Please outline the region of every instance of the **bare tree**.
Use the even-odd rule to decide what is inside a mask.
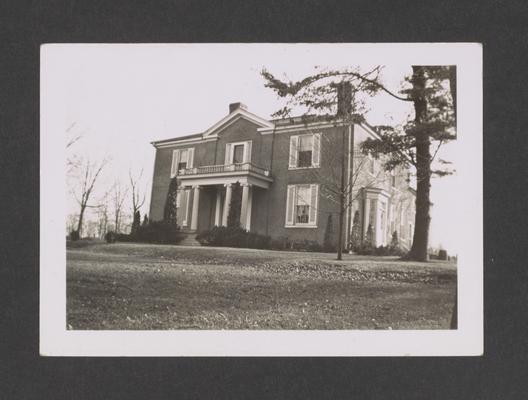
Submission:
[[[273,115],[281,117],[285,115],[294,107],[299,106],[319,111],[335,108],[335,88],[346,82],[352,86],[352,95],[372,96],[378,93],[383,92],[399,100],[412,103],[415,111],[414,119],[406,122],[404,129],[396,129],[389,127],[378,132],[380,139],[364,142],[363,150],[376,155],[382,154],[390,156],[386,164],[387,170],[399,165],[407,167],[411,165],[415,167],[417,180],[415,224],[412,247],[406,258],[421,261],[428,261],[427,253],[430,216],[430,184],[432,175],[445,176],[452,172],[444,166],[451,164],[444,160],[440,160],[441,167],[433,169],[432,164],[441,145],[456,138],[456,66],[412,66],[413,75],[407,78],[410,87],[404,88],[400,95],[389,89],[383,84],[380,75],[382,67],[378,66],[364,74],[358,69],[346,69],[320,72],[296,82],[280,80],[266,70],[261,71],[266,81],[265,86],[271,88],[281,97],[288,99],[286,106]],[[431,147],[435,143],[437,147],[432,155]],[[353,108],[355,102],[351,102]]]
[[[320,157],[325,160],[325,169],[317,168],[306,169],[308,174],[312,175],[314,181],[320,182],[320,195],[338,205],[339,209],[338,215],[337,256],[338,261],[342,259],[342,250],[344,246],[345,227],[350,238],[350,221],[346,220],[347,212],[362,193],[362,188],[384,183],[389,178],[387,172],[380,168],[374,168],[375,160],[361,152],[358,148],[354,148],[354,142],[349,142],[347,126],[336,126],[336,128],[341,130],[341,142],[339,147],[344,151],[336,152],[335,136],[321,135],[319,148],[314,150],[320,152]],[[347,165],[350,158],[352,165]],[[309,199],[301,199],[306,203]]]
[[[83,224],[83,218],[87,208],[91,208],[98,207],[98,205],[90,205],[89,201],[93,193],[95,184],[101,172],[108,162],[108,158],[104,158],[100,163],[92,162],[87,157],[84,161],[80,161],[76,168],[78,172],[75,185],[72,190],[74,197],[80,207],[77,229],[76,231],[79,237],[81,237]]]
[[[111,190],[112,194],[112,201],[114,220],[114,229],[116,233],[119,233],[121,229],[121,223],[123,207],[124,202],[126,197],[128,193],[128,188],[124,188],[122,184],[119,180],[116,180]]]
[[[131,233],[135,233],[135,231],[139,226],[141,222],[139,212],[145,201],[146,195],[146,191],[142,191],[139,187],[143,173],[143,167],[137,176],[133,176],[132,172],[129,168],[129,176],[130,184],[132,199],[133,224]]]

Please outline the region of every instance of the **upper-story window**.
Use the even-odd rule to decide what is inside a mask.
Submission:
[[[244,147],[246,147],[242,144],[238,144],[233,147],[233,158],[232,163],[234,164],[243,163],[244,161]]]
[[[395,170],[391,170],[390,173],[391,181],[391,185],[392,187],[396,187],[396,175]]]
[[[290,169],[303,168],[314,168],[319,167],[320,159],[320,134],[306,134],[302,135],[295,135],[290,137],[289,167]]]
[[[252,161],[251,160],[251,149],[252,141],[243,142],[231,143],[226,144],[225,159],[225,164],[240,164]]]
[[[171,168],[171,178],[177,175],[179,171],[183,169],[192,168],[193,166],[194,152],[194,148],[188,148],[184,149],[177,149],[173,150]]]

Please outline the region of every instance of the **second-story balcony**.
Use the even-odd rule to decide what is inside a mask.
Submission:
[[[266,189],[273,180],[269,170],[256,165],[250,162],[243,163],[218,165],[201,166],[190,168],[182,169],[178,171],[178,178],[182,185],[212,185],[224,183],[232,183],[237,182],[254,184]]]

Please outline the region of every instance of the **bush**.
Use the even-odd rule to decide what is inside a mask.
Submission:
[[[136,234],[130,235],[125,235],[128,237],[128,241],[163,244],[177,244],[184,238],[184,234],[180,231],[180,227],[171,222],[163,221],[152,221],[145,225],[138,226]],[[123,238],[123,241],[127,241],[127,238]]]
[[[304,239],[306,240],[294,241],[292,244],[293,249],[298,251],[319,252],[323,251],[323,246],[321,246],[317,241],[309,240],[308,240]],[[329,249],[331,250],[327,250],[330,252],[334,251],[333,249]],[[326,248],[325,251],[327,251]]]
[[[397,247],[395,248],[391,246],[380,246],[376,247],[367,242],[366,242],[356,247],[355,252],[360,255],[388,256],[403,256],[405,253],[401,248]]]
[[[107,243],[115,243],[118,235],[115,232],[111,231],[110,231],[105,234],[105,239]]]
[[[207,246],[223,246],[247,248],[268,249],[271,247],[271,241],[270,237],[250,232],[248,232],[240,227],[220,227],[216,226],[209,230],[202,232],[196,236],[196,240],[201,244]]]
[[[74,241],[78,241],[80,237],[79,234],[79,232],[75,230],[74,230],[72,231],[71,231],[69,235],[70,239],[70,240]]]

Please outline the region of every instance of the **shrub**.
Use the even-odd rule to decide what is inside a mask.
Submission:
[[[400,246],[400,242],[398,236],[397,231],[394,231],[392,235],[391,243],[389,247],[389,255],[393,255],[402,256],[406,253],[405,252]]]
[[[365,242],[357,247],[355,250],[356,253],[360,255],[388,256],[402,256],[406,253],[400,247],[394,248],[390,246],[380,246],[376,247],[367,242]]]
[[[351,233],[350,248],[355,251],[361,244],[361,229],[359,212],[355,211]]]
[[[142,225],[137,228],[137,232],[133,235],[127,235],[130,241],[136,241],[149,243],[168,244],[176,244],[183,240],[184,236],[180,230],[180,227],[173,223],[165,221],[151,221],[146,225]]]
[[[133,235],[137,234],[138,231],[140,226],[141,226],[141,222],[140,211],[138,210],[134,212],[133,221],[131,229],[131,235]]]
[[[447,250],[441,249],[438,251],[438,259],[441,260],[448,260]]]
[[[291,243],[287,237],[281,236],[276,238],[271,239],[270,245],[271,249],[276,250],[283,250],[291,248]]]
[[[323,246],[321,246],[317,241],[309,240],[308,240],[304,239],[306,240],[298,241],[294,242],[294,248],[295,250],[304,251],[315,252],[319,252],[323,251]],[[332,247],[329,251],[334,251],[335,247],[336,246],[332,246]]]
[[[223,246],[249,248],[264,249],[269,249],[271,246],[271,241],[270,237],[250,232],[248,232],[240,227],[233,226],[223,227],[214,226],[212,229],[202,232],[196,236],[196,240],[201,244],[207,246]]]
[[[111,231],[110,231],[105,234],[105,239],[107,243],[115,243],[118,235],[115,232]]]
[[[69,235],[70,239],[70,240],[74,241],[78,241],[80,237],[79,234],[79,232],[75,230],[74,230],[72,231],[71,231]]]

